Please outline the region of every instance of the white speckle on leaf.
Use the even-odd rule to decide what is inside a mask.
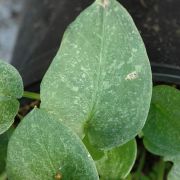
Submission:
[[[136,65],[135,68],[137,72],[141,72],[142,66],[140,65]]]
[[[88,71],[88,69],[82,66],[81,67],[80,69],[83,71],[86,72]]]
[[[105,89],[109,89],[111,86],[111,84],[107,81],[106,80],[103,84]]]
[[[129,64],[133,62],[133,56],[131,56],[127,62],[127,64]]]
[[[124,64],[124,62],[120,62],[122,63],[118,64],[117,69],[121,69],[121,68]]]
[[[65,77],[63,76],[60,77],[62,82],[64,82],[65,81]]]
[[[112,26],[112,30],[116,30],[116,26]]]
[[[79,88],[78,87],[74,87],[71,89],[75,92],[78,92]]]
[[[83,73],[82,76],[84,79],[86,77],[85,73]]]
[[[78,45],[76,44],[72,44],[73,48],[77,49],[78,47]]]
[[[138,76],[137,72],[135,71],[134,71],[130,73],[126,76],[125,80],[133,80],[137,78]]]
[[[120,9],[117,7],[115,7],[114,10],[116,12]]]
[[[76,105],[78,105],[78,100],[75,100],[74,103]]]
[[[132,52],[137,52],[137,49],[133,48],[132,47]]]

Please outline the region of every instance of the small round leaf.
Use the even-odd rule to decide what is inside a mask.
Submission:
[[[124,145],[105,152],[104,152],[105,154],[100,160],[96,161],[96,165],[100,176],[102,180],[109,180],[122,179],[126,178],[129,173],[131,170],[134,164],[136,159],[137,149],[136,141],[135,140],[131,140],[133,141],[130,141]]]
[[[22,97],[23,91],[23,84],[22,79],[16,69],[12,66],[2,61],[0,61],[0,134],[4,133],[13,123],[14,122],[14,118],[18,111],[19,107],[19,103],[17,99],[18,98]]]
[[[180,91],[172,87],[168,86],[160,85],[162,86],[158,86],[154,87],[153,91],[153,95],[149,115],[147,121],[143,130],[144,135],[144,139],[145,145],[150,151],[162,156],[171,156],[176,155],[180,153]]]

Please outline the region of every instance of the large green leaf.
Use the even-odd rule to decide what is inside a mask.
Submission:
[[[50,180],[56,179],[71,180],[69,179],[78,180],[98,180],[98,175],[94,163],[90,155],[81,141],[78,136],[73,133],[70,129],[66,127],[61,123],[50,116],[46,115],[48,114],[42,110],[35,109],[35,110],[25,117],[19,126],[18,126],[10,140],[8,148],[7,167],[7,172],[9,180]]]
[[[131,170],[135,162],[136,158],[137,151],[136,142],[137,141],[133,140],[124,145],[105,152],[105,155],[100,160],[96,161],[96,165],[100,176],[100,179],[105,180],[111,180],[122,179],[126,178],[129,173]]]
[[[23,94],[23,84],[22,79],[16,69],[12,66],[2,61],[0,61],[0,134],[1,134],[7,130],[12,124],[14,120],[14,118],[18,111],[19,105],[19,101],[18,103],[17,98],[21,98]]]
[[[152,152],[158,155],[165,156],[172,156],[176,155],[180,153],[180,94],[179,90],[169,86],[156,86],[153,90],[153,94],[151,106],[147,122],[143,130],[144,136],[145,136],[144,143],[145,141],[145,146]]]
[[[151,72],[149,62],[143,42],[135,25],[132,19],[125,9],[115,0],[97,0],[78,17],[69,27],[65,33],[60,49],[52,63],[43,80],[41,86],[41,98],[42,102],[41,107],[45,109],[50,113],[56,115],[65,124],[72,129],[83,138],[86,132],[91,143],[99,148],[108,149],[125,143],[134,138],[143,127],[149,110],[151,95]]]

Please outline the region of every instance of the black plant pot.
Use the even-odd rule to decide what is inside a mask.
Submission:
[[[59,47],[62,36],[66,28],[76,17],[80,12],[93,2],[93,0],[57,0],[53,1],[49,0],[43,0],[39,1],[35,0],[27,0],[26,7],[24,13],[24,17],[17,41],[14,51],[12,63],[20,72],[23,78],[26,87],[39,82],[42,78]],[[154,82],[162,82],[180,84],[180,52],[178,48],[180,45],[180,1],[178,0],[124,0],[120,0],[121,4],[123,4],[132,16],[144,40],[151,63],[152,67]]]

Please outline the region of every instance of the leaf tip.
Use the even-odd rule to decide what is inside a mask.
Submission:
[[[109,3],[109,0],[97,0],[98,3],[105,8],[108,7]]]

